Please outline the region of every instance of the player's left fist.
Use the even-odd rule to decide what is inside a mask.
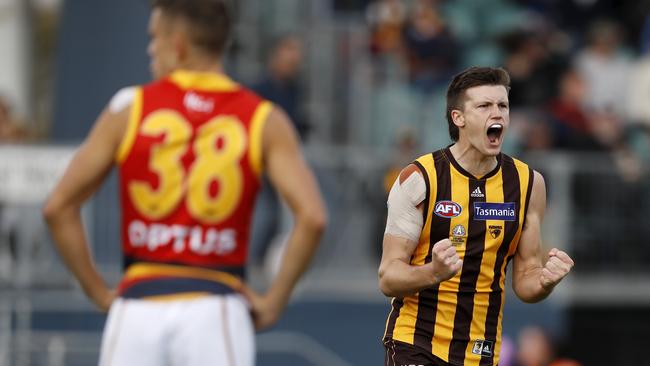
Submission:
[[[550,290],[566,276],[571,270],[574,265],[574,261],[569,256],[566,252],[553,248],[549,253],[549,258],[541,272],[540,281],[541,286],[545,289]]]

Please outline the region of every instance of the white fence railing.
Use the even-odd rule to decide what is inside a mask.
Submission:
[[[650,210],[650,179],[644,170],[634,182],[619,175],[615,162],[608,155],[545,153],[523,157],[532,167],[545,175],[548,191],[548,206],[543,231],[545,245],[566,248],[576,260],[575,272],[556,296],[564,303],[603,303],[650,304],[650,268],[646,265],[650,259],[650,225],[645,224],[644,213]],[[40,215],[40,203],[19,204],[11,202],[0,202],[3,219],[0,232],[0,261],[12,270],[3,272],[0,278],[0,365],[51,365],[85,363],[96,358],[99,334],[98,328],[63,331],[32,329],[34,312],[93,314],[93,310],[60,264],[47,237]],[[314,300],[335,299],[379,304],[386,301],[376,290],[376,274],[385,206],[382,179],[390,153],[358,148],[313,146],[307,149],[307,155],[318,175],[330,212],[330,225],[312,270],[298,291],[298,297]],[[84,211],[95,257],[109,282],[116,283],[120,275],[117,185],[113,175]],[[255,283],[262,283],[267,276],[264,268],[253,268],[250,279]],[[11,147],[24,151],[23,159],[30,155],[32,147]],[[39,187],[50,183],[36,180]],[[274,353],[272,342],[265,346]],[[23,164],[31,165],[28,158]]]

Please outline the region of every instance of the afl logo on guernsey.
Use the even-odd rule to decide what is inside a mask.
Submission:
[[[434,212],[437,216],[445,218],[450,218],[459,216],[462,210],[461,206],[455,202],[451,201],[443,201],[437,201],[434,208]]]

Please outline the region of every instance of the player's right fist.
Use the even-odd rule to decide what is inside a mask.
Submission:
[[[436,284],[454,277],[462,267],[463,262],[459,257],[454,246],[448,238],[435,242],[432,252],[432,260],[434,280]]]

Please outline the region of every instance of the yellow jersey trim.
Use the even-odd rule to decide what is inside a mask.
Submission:
[[[249,162],[252,169],[258,177],[261,175],[263,167],[263,159],[262,155],[263,145],[263,130],[269,115],[272,110],[272,104],[267,101],[262,101],[257,107],[252,118],[249,131]]]
[[[186,70],[177,70],[170,74],[169,79],[178,86],[183,89],[189,89],[213,92],[222,92],[235,91],[239,89],[239,85],[224,74],[212,72],[198,72]]]
[[[136,87],[134,96],[129,115],[126,131],[119,146],[115,156],[116,163],[122,163],[126,158],[130,152],[134,143],[137,134],[137,130],[141,116],[143,100],[142,95],[142,87]]]
[[[162,302],[184,300],[191,300],[205,297],[210,296],[214,296],[214,294],[207,292],[189,292],[185,293],[175,294],[161,295],[141,297],[142,300]]]
[[[127,270],[124,276],[126,280],[133,280],[144,277],[163,276],[167,276],[198,279],[207,280],[222,283],[235,290],[241,289],[242,285],[241,279],[228,273],[202,268],[171,265],[163,264],[141,263],[137,263],[130,266]]]

